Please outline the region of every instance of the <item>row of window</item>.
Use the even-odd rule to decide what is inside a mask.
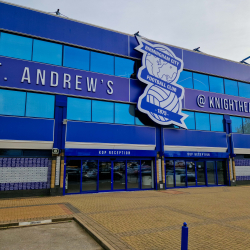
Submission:
[[[206,91],[237,96],[248,98],[250,98],[250,84],[235,81],[218,77],[210,76],[203,74],[195,73],[183,70],[181,73],[177,83],[186,88],[188,88]]]
[[[250,134],[250,118],[235,117],[231,116],[230,117],[230,118],[232,122],[232,132],[235,133],[239,133]]]
[[[45,41],[30,38],[2,32],[0,34],[0,55],[39,62],[62,66],[95,72],[118,76],[129,78],[134,78],[136,70],[136,61],[130,59],[118,57],[101,53],[86,50]]]
[[[185,125],[186,123],[188,129],[197,130],[204,130],[209,131],[224,132],[223,117],[223,115],[212,114],[195,112],[187,111],[181,111],[184,113],[188,115],[188,116],[185,120]],[[232,132],[235,133],[239,133],[250,134],[250,118],[244,118],[240,117],[230,116],[232,128]]]
[[[55,95],[50,95],[35,93],[8,90],[0,89],[0,115],[26,116],[30,117],[49,118],[54,118]]]
[[[119,103],[110,102],[94,100],[74,98],[68,97],[67,100],[67,119],[70,120],[88,121],[97,122],[112,123],[132,125],[143,125],[139,119],[135,115],[135,105]]]
[[[187,111],[181,111],[184,113],[188,115],[188,116],[184,121],[188,129],[197,130],[213,131],[220,132],[224,132],[223,117],[223,115],[212,114],[206,113],[195,112]]]
[[[135,111],[136,107],[135,105],[102,101],[67,97],[67,119],[70,120],[111,123],[133,125],[144,125],[138,118]],[[54,118],[55,96],[43,94],[8,90],[0,89],[0,114],[4,115],[23,116],[45,118]],[[223,120],[223,115],[186,111],[181,111],[189,116],[185,120],[188,129],[195,130],[217,131],[222,132],[224,131]],[[230,116],[232,123],[232,133],[241,133],[250,134],[250,118],[246,118]]]

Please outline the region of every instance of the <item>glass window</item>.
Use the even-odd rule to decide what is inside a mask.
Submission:
[[[99,122],[114,123],[114,103],[110,102],[101,101],[97,101],[93,100],[92,103],[92,121],[95,122]]]
[[[144,126],[144,125],[137,116],[136,118],[135,116],[135,123],[136,125],[140,125]]]
[[[209,80],[210,90],[211,92],[222,93],[224,94],[224,85],[223,78],[213,77],[214,76],[209,76]]]
[[[239,82],[238,81],[239,91],[239,96],[247,98],[250,98],[250,84]]]
[[[238,87],[237,82],[232,80],[224,79],[225,85],[225,94],[237,96],[239,95],[238,92]]]
[[[5,115],[24,116],[25,114],[25,106],[26,96],[26,92],[14,91],[10,90],[6,90],[0,89],[0,114]]]
[[[185,88],[189,88],[193,89],[193,83],[192,72],[184,71],[183,70],[180,74],[180,76],[177,82],[177,83]]]
[[[72,98],[68,97],[67,100],[67,119],[72,120],[91,121],[91,100],[86,99]]]
[[[15,35],[2,32],[0,38],[0,55],[5,56],[11,57],[28,60],[31,60],[32,50],[32,39],[30,38]]]
[[[224,132],[223,119],[223,115],[211,114],[210,114],[211,130],[212,131]]]
[[[204,113],[200,113],[196,112],[195,114],[196,124],[196,129],[199,130],[210,130],[210,125],[209,114]]]
[[[232,122],[231,125],[232,123],[232,132],[235,133],[243,133],[243,129],[242,124],[243,120],[242,122],[242,117],[238,117],[230,116],[230,118]]]
[[[245,134],[250,134],[250,118],[243,118],[243,130]]]
[[[27,93],[26,112],[26,116],[34,117],[49,118],[54,118],[54,109],[55,97],[54,95],[50,95],[34,93]]]
[[[115,123],[126,124],[130,124],[134,125],[135,123],[135,106],[133,105],[127,104],[115,103]]]
[[[58,65],[62,65],[62,45],[54,43],[38,40],[34,39],[33,50],[33,56],[32,60],[38,62],[46,63],[51,64]]]
[[[188,129],[195,129],[195,117],[194,112],[187,111],[183,111],[181,112],[188,115],[188,116],[184,121]]]
[[[91,52],[91,56],[90,71],[107,74],[112,75],[114,75],[114,56],[104,54],[96,52]]]
[[[193,73],[194,89],[200,90],[209,91],[209,87],[208,76],[203,74]]]
[[[130,59],[123,58],[117,57],[115,57],[115,75],[118,76],[129,78],[130,78],[133,73],[134,75],[135,69],[135,61],[134,61]]]
[[[90,71],[89,70],[90,53],[91,52],[86,50],[72,47],[66,46],[64,46],[64,50],[63,65],[64,66],[78,69]]]

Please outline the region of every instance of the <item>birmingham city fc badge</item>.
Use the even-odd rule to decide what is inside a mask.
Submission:
[[[181,58],[176,57],[172,50],[167,47],[167,46],[159,44],[151,43],[138,36],[135,36],[139,44],[135,49],[143,54],[142,59],[142,65],[139,69],[138,74],[138,79],[147,84],[143,94],[139,97],[138,108],[141,112],[146,113],[155,122],[162,125],[168,125],[173,124],[187,129],[184,119],[188,116],[182,112],[182,100],[184,96],[184,88],[176,83],[183,68],[183,62]]]

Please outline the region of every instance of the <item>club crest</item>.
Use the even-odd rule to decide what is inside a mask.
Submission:
[[[174,124],[187,129],[184,119],[188,116],[182,112],[182,100],[184,96],[184,88],[176,83],[183,68],[183,62],[180,58],[176,57],[172,50],[166,46],[159,44],[154,44],[147,41],[138,36],[135,36],[139,44],[135,49],[143,54],[142,59],[142,65],[139,69],[137,77],[141,81],[147,84],[143,94],[139,98],[137,106],[140,111],[147,114],[154,121],[159,124],[164,125]]]

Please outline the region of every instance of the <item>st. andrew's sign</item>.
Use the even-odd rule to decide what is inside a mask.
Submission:
[[[188,116],[182,112],[182,100],[184,96],[184,88],[176,83],[183,68],[183,61],[179,58],[176,57],[172,50],[165,46],[160,44],[153,44],[145,40],[138,36],[135,36],[139,44],[135,49],[143,53],[142,60],[142,65],[139,69],[138,74],[138,79],[148,85],[140,97],[137,105],[139,110],[144,113],[145,113],[155,122],[162,125],[166,125],[173,124],[187,129],[184,119]]]

